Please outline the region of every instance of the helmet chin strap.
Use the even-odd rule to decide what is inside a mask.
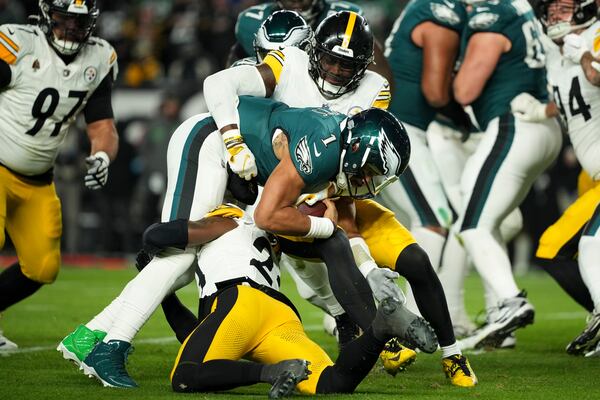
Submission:
[[[81,45],[77,42],[70,41],[58,39],[55,35],[52,35],[52,43],[54,48],[60,53],[64,55],[69,56],[77,53]]]
[[[571,23],[567,21],[562,21],[552,25],[548,26],[547,31],[548,37],[553,40],[561,39],[568,34],[579,29],[586,28],[590,26],[595,22],[596,22],[596,18],[594,17],[582,24],[576,25],[571,25]]]
[[[337,93],[342,89],[342,87],[334,85],[326,81],[326,80],[319,76],[317,79],[318,81],[318,86],[323,89],[322,90],[322,94],[326,95],[328,97],[334,98],[338,97]]]

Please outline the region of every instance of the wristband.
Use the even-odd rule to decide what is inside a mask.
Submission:
[[[354,237],[349,240],[354,259],[362,275],[365,277],[374,269],[378,267],[371,255],[366,243],[362,237]]]
[[[335,226],[332,221],[328,218],[322,217],[308,216],[310,219],[310,228],[308,233],[303,237],[308,238],[325,239],[331,237],[335,230]]]
[[[238,129],[231,129],[221,135],[226,148],[229,150],[234,147],[244,143],[244,140],[240,133]]]

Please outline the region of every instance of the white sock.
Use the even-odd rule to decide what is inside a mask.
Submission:
[[[112,327],[107,333],[104,342],[112,340],[120,340],[130,342],[156,309],[166,295],[172,291],[178,278],[188,270],[194,261],[195,253],[178,251],[173,250],[163,256],[157,256],[133,279],[129,282],[123,293],[121,306],[119,311],[115,316]]]
[[[455,234],[451,231],[448,237],[444,250],[441,267],[437,273],[444,289],[448,307],[452,320],[456,323],[465,319],[470,320],[466,311],[464,299],[464,281],[468,271],[468,266],[466,252],[458,240]]]
[[[446,358],[451,356],[454,355],[461,355],[462,353],[456,341],[452,345],[446,346],[441,347],[442,353],[442,358]]]
[[[443,249],[446,238],[442,235],[424,227],[413,227],[411,232],[417,242],[426,252],[435,271],[438,271],[440,264]]]
[[[85,326],[91,330],[97,330],[105,332],[108,332],[112,326],[116,315],[119,311],[122,305],[122,299],[120,294],[118,297],[113,300],[113,301],[91,320]]]
[[[482,228],[475,228],[461,232],[461,236],[466,249],[481,277],[491,289],[501,299],[509,298],[517,296],[520,292],[513,277],[510,261],[507,254],[494,237],[490,231]]]
[[[313,289],[306,284],[298,274],[295,268],[290,265],[290,257],[285,254],[282,254],[281,259],[279,263],[281,269],[285,270],[290,276],[296,284],[296,288],[300,296],[315,306],[325,311],[328,311],[325,302],[317,295]]]
[[[595,312],[600,312],[600,237],[583,235],[580,239],[578,247],[579,254],[578,261],[581,276],[589,291],[595,306]]]

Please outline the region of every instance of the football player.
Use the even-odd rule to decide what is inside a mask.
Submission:
[[[279,290],[279,273],[276,248],[271,254],[268,235],[254,225],[250,217],[237,208],[225,204],[197,222],[178,220],[152,226],[145,232],[145,245],[157,249],[173,246],[204,246],[199,250],[196,276],[202,303],[209,311],[197,319],[178,302],[175,295],[170,296],[171,307],[165,313],[182,344],[171,375],[172,389],[177,392],[195,392],[218,391],[259,382],[271,383],[270,398],[280,398],[292,392],[295,387],[304,394],[351,393],[372,368],[386,341],[393,336],[405,337],[409,324],[405,320],[400,303],[390,298],[383,299],[372,323],[361,336],[342,348],[335,364],[320,347],[306,336],[295,307]],[[240,362],[241,357],[250,361]]]
[[[389,87],[384,77],[366,69],[373,57],[373,38],[366,20],[354,12],[339,12],[326,18],[316,29],[314,45],[308,54],[294,47],[272,52],[257,67],[241,66],[221,71],[210,76],[204,81],[204,97],[229,150],[232,170],[247,179],[252,178],[254,158],[244,143],[244,131],[238,127],[236,104],[238,95],[268,96],[296,107],[325,105],[332,110],[350,115],[368,107],[387,108],[390,100]],[[350,204],[360,223],[353,229],[343,226],[351,240],[353,252],[362,256],[357,261],[365,276],[378,265],[392,268],[416,287],[419,309],[433,326],[440,341],[445,365],[453,365],[458,361],[466,363],[456,344],[441,285],[426,255],[406,229],[397,222],[390,211],[368,200]],[[326,274],[313,274],[313,268],[306,268],[303,261],[299,263],[293,258],[286,258],[300,272],[308,272],[303,278],[313,279],[306,284],[314,288],[326,288],[326,283],[320,279]],[[471,384],[476,380],[458,374],[453,382],[463,381]],[[341,297],[345,292],[333,291],[342,306],[347,300]],[[316,147],[308,149],[313,157],[320,157],[321,151]],[[329,312],[336,316],[346,308],[341,310],[329,308]],[[344,188],[345,181],[336,181],[337,186]],[[465,366],[459,370],[469,374],[470,369]],[[372,285],[373,292],[377,292],[377,285]],[[292,250],[287,246],[286,253]],[[301,255],[301,250],[294,255]]]
[[[340,230],[336,230],[337,213],[334,207],[322,217],[304,216],[293,206],[301,192],[317,192],[335,180],[345,181],[350,193],[376,193],[379,189],[373,178],[394,179],[408,164],[409,144],[403,127],[390,113],[379,109],[369,109],[350,117],[322,108],[292,108],[272,100],[241,96],[238,104],[239,122],[249,148],[257,157],[258,183],[265,188],[254,215],[257,227],[274,233],[329,240],[316,241],[328,266],[346,271],[338,274],[339,280],[331,283],[334,290],[354,291],[355,295],[344,305],[350,316],[368,328],[373,318],[369,308],[374,308],[371,291],[358,269],[348,268],[335,259],[337,254],[348,253],[343,257],[353,259],[347,237]],[[106,385],[121,387],[136,387],[135,383],[125,371],[124,362],[133,337],[169,291],[181,287],[189,282],[185,274],[190,269],[197,250],[193,247],[169,249],[154,257],[145,269],[128,284],[119,297],[82,329],[78,329],[63,340],[58,347],[65,357],[86,365]],[[211,114],[201,114],[186,120],[172,135],[168,150],[168,185],[162,216],[164,222],[176,219],[197,220],[222,202],[228,180],[227,165],[228,153]],[[434,351],[438,341],[426,322],[422,321],[421,325],[400,338],[426,351]],[[108,332],[103,340],[109,346],[92,351],[96,331]],[[288,139],[273,142],[267,131]],[[321,156],[313,157],[310,151],[317,147]],[[82,343],[88,344],[81,350]]]
[[[548,56],[548,79],[553,88],[554,102],[566,122],[567,131],[577,158],[590,182],[588,191],[580,192],[580,197],[565,211],[561,218],[546,230],[540,239],[536,254],[538,263],[580,304],[591,313],[587,326],[566,348],[569,354],[599,355],[600,349],[597,344],[600,339],[600,276],[598,265],[600,254],[599,214],[600,192],[600,138],[598,125],[600,110],[600,79],[599,62],[600,24],[597,20],[598,5],[592,0],[543,0],[537,4],[538,14],[545,27],[548,36],[554,43],[545,43]],[[546,105],[531,100],[517,104],[527,117],[545,116]]]
[[[462,342],[464,347],[480,347],[488,344],[496,346],[512,332],[534,322],[534,307],[527,301],[525,292],[519,290],[514,280],[508,255],[498,240],[500,222],[521,203],[537,176],[553,162],[561,148],[561,133],[557,122],[551,119],[535,122],[517,119],[511,109],[511,101],[521,93],[526,92],[532,97],[542,100],[547,99],[544,49],[540,41],[541,30],[527,1],[523,0],[474,2],[470,7],[467,26],[464,32],[464,58],[453,84],[455,97],[463,106],[472,105],[478,124],[484,132],[481,142],[466,164],[461,181],[461,186],[464,196],[458,219],[454,226],[483,281],[499,299],[495,311],[488,313],[486,325]]]
[[[347,1],[325,0],[279,0],[268,2],[250,7],[239,14],[235,29],[236,41],[231,50],[228,64],[232,64],[236,60],[249,56],[253,54],[253,42],[260,25],[274,12],[278,10],[289,10],[298,12],[307,23],[314,29],[326,18],[338,12],[345,11],[354,12],[362,15],[362,10],[356,5]],[[391,72],[380,45],[375,42],[374,61],[369,68],[390,80]]]
[[[15,247],[19,261],[3,271],[0,277],[0,312],[36,292],[42,285],[52,283],[56,278],[60,266],[61,208],[53,182],[53,168],[60,146],[78,114],[83,112],[91,145],[91,154],[85,159],[88,166],[84,184],[91,189],[100,189],[107,183],[108,167],[117,154],[118,140],[111,103],[111,87],[117,73],[117,56],[111,45],[102,39],[92,36],[99,12],[95,0],[40,0],[39,24],[35,25],[8,24],[0,26],[0,155],[0,249],[4,244],[6,231]],[[15,344],[3,337],[0,331],[0,350],[17,348]]]

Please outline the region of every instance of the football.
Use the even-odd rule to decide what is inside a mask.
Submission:
[[[298,209],[301,213],[309,216],[322,217],[324,214],[327,208],[323,201],[319,201],[311,206],[304,202],[297,206]]]

